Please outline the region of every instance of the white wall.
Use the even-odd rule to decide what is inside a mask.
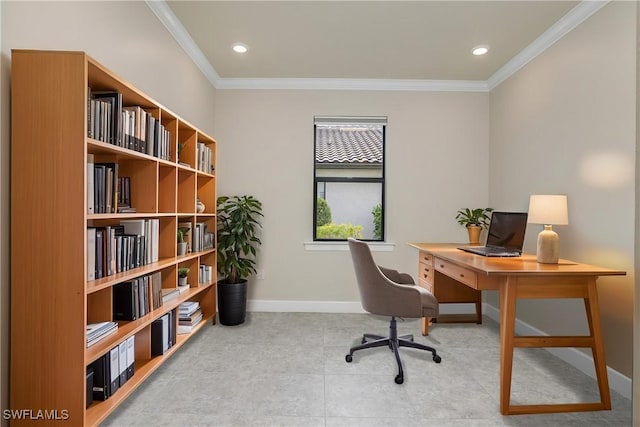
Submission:
[[[9,150],[10,146],[9,113],[10,55],[12,49],[84,50],[92,57],[154,99],[204,131],[215,137],[211,121],[215,96],[215,91],[193,63],[143,2],[14,2],[0,1],[1,20],[0,105],[1,109],[0,130],[0,301],[1,348],[0,355],[1,370],[0,408],[8,408],[9,288]]]
[[[568,194],[569,226],[554,227],[560,235],[560,257],[627,271],[627,277],[602,278],[598,281],[599,295],[608,366],[631,378],[634,286],[635,187],[634,178],[636,115],[636,2],[611,2],[491,92],[490,205],[522,210],[527,209],[529,194]],[[586,332],[584,306],[580,300],[546,301],[519,302],[516,317],[549,334],[580,334]],[[535,253],[539,226],[528,227],[525,250]],[[497,295],[489,294],[488,302],[497,307]]]
[[[306,252],[302,243],[312,239],[313,189],[313,119],[314,115],[388,116],[385,155],[387,183],[386,231],[388,240],[397,244],[394,251],[374,254],[378,262],[417,274],[417,252],[406,245],[411,241],[466,241],[466,230],[458,225],[454,219],[457,209],[468,206],[485,206],[488,199],[488,93],[454,93],[274,90],[218,90],[214,124],[219,139],[218,194],[252,194],[263,202],[265,214],[262,247],[258,268],[264,272],[264,280],[252,279],[249,298],[258,300],[359,301],[349,252]]]

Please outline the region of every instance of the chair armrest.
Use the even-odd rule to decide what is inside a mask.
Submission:
[[[414,285],[415,283],[412,277],[408,274],[399,272],[396,270],[379,266],[378,267],[386,278],[398,284],[409,285]]]
[[[399,273],[401,280],[402,281],[398,283],[407,284],[411,284],[415,285],[415,282],[412,276],[406,273]]]

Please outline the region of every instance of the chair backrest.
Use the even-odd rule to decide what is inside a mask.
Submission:
[[[411,286],[405,286],[395,283],[385,276],[375,262],[367,243],[349,237],[348,242],[354,266],[362,307],[368,312],[373,314],[406,317],[420,317],[422,312],[422,306],[419,292]]]

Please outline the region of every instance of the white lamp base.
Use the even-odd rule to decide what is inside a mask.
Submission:
[[[544,225],[544,230],[539,233],[537,241],[537,262],[542,263],[557,264],[559,257],[559,235],[553,230],[551,225]]]

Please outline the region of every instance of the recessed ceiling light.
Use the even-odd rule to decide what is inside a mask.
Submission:
[[[234,43],[232,46],[233,51],[237,53],[246,53],[248,50],[248,46],[242,43]]]
[[[480,56],[486,54],[489,50],[489,46],[487,45],[478,45],[471,50],[471,52],[473,55]]]

